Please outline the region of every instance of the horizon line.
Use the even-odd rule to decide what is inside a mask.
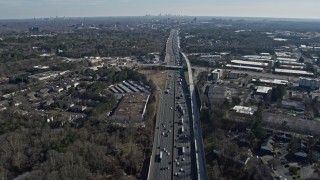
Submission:
[[[57,18],[102,18],[111,18],[122,17],[120,18],[129,17],[194,17],[203,17],[222,18],[250,18],[269,19],[279,19],[298,20],[315,20],[320,21],[320,18],[310,17],[302,17],[304,18],[298,17],[273,17],[253,16],[224,16],[204,15],[177,15],[171,14],[167,13],[169,14],[157,15],[150,14],[140,15],[118,15],[98,16],[58,16],[38,17],[18,18],[1,18],[0,16],[0,20],[27,20],[38,19]]]

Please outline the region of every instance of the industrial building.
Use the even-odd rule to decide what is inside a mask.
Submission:
[[[304,66],[300,66],[288,65],[280,65],[280,68],[293,69],[295,69],[302,70],[306,68]]]
[[[278,57],[277,60],[284,61],[296,62],[298,59],[288,58]]]
[[[243,58],[252,59],[256,59],[271,60],[272,58],[272,56],[268,55],[264,55],[260,54],[262,55],[248,55],[242,56]]]
[[[236,60],[231,60],[231,63],[241,65],[257,66],[260,67],[266,67],[270,64],[267,63],[252,61]]]
[[[309,72],[301,70],[297,70],[281,69],[275,69],[275,73],[284,74],[299,75],[314,76],[314,73]]]
[[[244,70],[249,70],[253,71],[262,72],[263,70],[263,68],[256,67],[246,66],[237,65],[227,64],[226,67],[229,68],[237,69]]]
[[[280,64],[295,65],[296,66],[305,66],[305,64],[303,63],[288,61],[279,61]]]
[[[306,78],[300,77],[299,84],[300,87],[304,87],[312,89],[319,89],[320,87],[320,79],[316,79]]]
[[[124,121],[142,121],[146,111],[146,107],[149,99],[149,95],[144,93],[129,93],[124,95],[119,104],[114,112],[111,117],[113,120]]]
[[[122,94],[131,93],[136,92],[134,93],[140,92],[150,94],[151,90],[150,87],[144,85],[144,84],[137,82],[135,82],[130,80],[128,81],[124,81],[121,83],[114,85],[109,86],[109,91],[116,94]]]
[[[51,79],[58,77],[58,75],[60,75],[63,73],[59,72],[53,72],[50,71],[41,73],[37,74],[31,75],[28,77],[31,79],[41,80],[39,81]]]
[[[261,58],[259,59],[247,58],[249,59],[245,59],[245,61],[251,61],[255,62],[253,61],[260,62],[266,62],[272,64],[273,64],[274,60],[269,59],[265,59]]]
[[[259,79],[260,82],[265,84],[280,85],[287,85],[288,81],[284,80],[276,79]],[[256,79],[252,79],[252,82],[256,82],[258,80]]]
[[[281,104],[282,108],[290,110],[296,110],[294,111],[304,113],[305,109],[305,104],[302,102],[298,101],[282,100]]]

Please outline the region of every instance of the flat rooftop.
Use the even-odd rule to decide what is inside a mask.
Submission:
[[[265,67],[263,66],[268,66],[268,63],[259,62],[253,61],[236,60],[231,60],[232,63],[236,64],[249,65],[256,66],[260,66]]]
[[[275,72],[280,73],[292,74],[301,75],[309,75],[313,76],[315,74],[313,73],[301,70],[296,70],[282,69],[275,69]]]
[[[144,115],[146,107],[149,97],[149,95],[145,93],[129,93],[125,94],[112,116],[115,117],[117,116],[126,117],[129,119],[129,117],[134,117],[141,116],[141,117]]]
[[[263,68],[256,67],[246,66],[237,65],[227,64],[226,67],[231,68],[243,69],[250,70],[259,71],[263,71]]]
[[[255,92],[260,93],[266,94],[270,91],[268,90],[272,90],[272,87],[260,86],[258,86],[257,89],[257,91]]]
[[[290,58],[278,57],[277,60],[286,61],[296,62],[298,60],[296,59]]]
[[[271,84],[285,85],[289,82],[287,80],[273,79],[258,79],[261,81],[259,82]],[[258,80],[256,79],[252,79],[253,82],[255,82]]]
[[[231,109],[237,112],[238,113],[242,114],[253,115],[255,111],[256,113],[257,109],[255,108],[243,106],[235,106]]]

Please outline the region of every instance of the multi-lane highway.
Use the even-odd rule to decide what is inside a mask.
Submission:
[[[196,179],[196,173],[195,152],[193,142],[192,120],[188,117],[192,117],[191,112],[190,97],[188,88],[184,76],[183,70],[168,70],[165,89],[160,94],[160,101],[158,110],[152,156],[150,161],[150,165],[148,179],[153,180],[153,179],[158,180],[165,179],[163,180],[176,179]],[[177,66],[181,66],[182,62],[180,57],[180,53],[178,37],[178,30],[172,30],[168,39],[166,49],[166,61],[168,65]]]

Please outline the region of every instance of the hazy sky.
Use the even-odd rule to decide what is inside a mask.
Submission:
[[[13,18],[25,18],[59,16],[77,17],[92,16],[126,16],[130,15],[137,16],[148,14],[170,13],[173,14],[197,16],[234,16],[257,17],[278,17],[301,18],[311,18],[320,19],[320,0],[0,0],[0,19]]]

